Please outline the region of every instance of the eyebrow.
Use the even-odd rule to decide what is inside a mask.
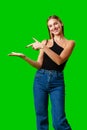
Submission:
[[[53,24],[58,23],[56,20]],[[51,26],[51,24],[48,24],[48,26]]]

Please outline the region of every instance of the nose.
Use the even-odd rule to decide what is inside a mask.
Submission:
[[[53,30],[56,28],[54,24],[52,27],[52,31]]]

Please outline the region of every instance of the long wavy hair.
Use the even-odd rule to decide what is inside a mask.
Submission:
[[[59,21],[62,25],[62,31],[64,36],[64,26],[61,20],[58,16],[54,15],[50,16],[49,16],[47,20],[47,24],[50,19],[55,19]],[[49,27],[48,30],[50,38],[54,38],[54,35],[50,33]],[[47,25],[47,27],[48,27],[48,26]]]

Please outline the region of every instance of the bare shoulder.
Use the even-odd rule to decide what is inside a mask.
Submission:
[[[73,40],[68,40],[67,39],[68,43],[73,44],[75,44],[75,41]]]
[[[76,46],[75,45],[75,41],[73,40],[66,40],[67,46],[72,47]]]

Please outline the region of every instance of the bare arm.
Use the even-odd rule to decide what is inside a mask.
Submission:
[[[60,55],[57,54],[50,49],[46,46],[43,47],[43,51],[57,64],[59,65],[63,63],[68,59],[71,54],[75,44],[74,41],[70,41],[64,49]]]
[[[37,61],[32,60],[29,58],[25,56],[23,57],[22,58],[29,63],[29,64],[38,69],[41,68],[43,60],[43,51],[41,49],[37,60]]]
[[[21,58],[27,62],[32,66],[38,69],[41,67],[43,60],[43,52],[41,48],[37,61],[32,60],[23,54],[21,53],[12,52],[12,53],[8,55],[10,56],[17,56]]]
[[[46,40],[44,40],[44,43],[43,41],[41,45],[40,42],[39,42],[34,38],[32,38],[36,41],[35,42],[26,46],[26,47],[30,47],[31,46],[36,50],[38,49],[35,49],[35,46],[38,45],[40,46],[39,50],[40,49],[40,53],[39,53],[37,61],[35,61],[33,60],[21,53],[12,52],[12,53],[7,55],[12,56],[17,56],[21,58],[27,62],[32,66],[38,69],[41,68],[43,61],[43,50],[40,48],[43,46],[46,44]],[[34,44],[34,48],[33,46]]]
[[[45,52],[55,63],[59,65],[63,63],[68,59],[71,54],[75,44],[73,40],[72,40],[68,41],[68,42],[66,46],[63,51],[62,51],[60,55],[57,54],[49,48],[43,44],[41,44],[37,43],[33,44],[33,48],[35,49],[39,49],[42,48],[43,52]],[[44,40],[43,42],[45,42]],[[44,46],[43,47],[43,45],[44,45]]]

